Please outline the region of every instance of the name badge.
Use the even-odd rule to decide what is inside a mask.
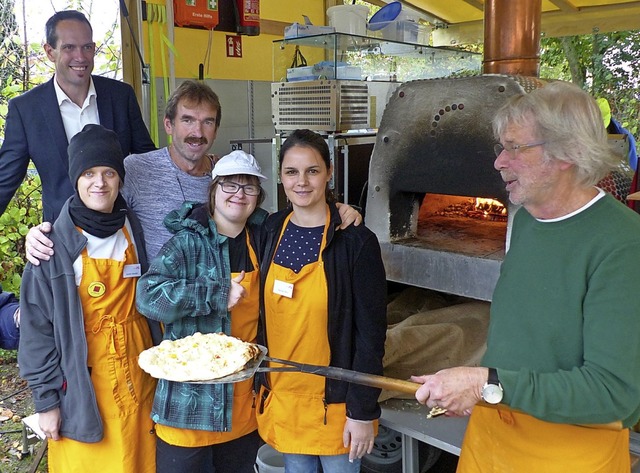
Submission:
[[[279,280],[274,281],[273,293],[289,298],[292,298],[294,286],[292,283],[287,283],[283,281]]]
[[[139,264],[128,264],[130,265],[125,265],[123,272],[123,277],[126,278],[138,277],[141,276],[141,265]]]

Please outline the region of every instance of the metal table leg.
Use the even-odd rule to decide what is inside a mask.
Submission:
[[[402,473],[419,473],[419,441],[408,435],[403,433],[402,436]]]

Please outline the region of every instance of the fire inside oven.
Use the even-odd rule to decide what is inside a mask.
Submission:
[[[418,213],[417,232],[416,238],[426,247],[436,250],[464,254],[481,257],[491,255],[503,255],[505,248],[508,216],[506,207],[498,200],[478,197],[452,196],[437,194],[426,194],[423,200]]]

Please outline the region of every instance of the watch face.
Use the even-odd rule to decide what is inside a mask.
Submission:
[[[484,401],[490,404],[498,404],[502,400],[503,396],[503,392],[502,388],[498,385],[492,384],[486,384],[483,388],[482,393],[482,397]]]

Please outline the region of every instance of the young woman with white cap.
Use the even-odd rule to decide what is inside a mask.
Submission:
[[[258,207],[265,197],[259,181],[265,178],[255,158],[239,150],[220,158],[213,169],[207,204],[184,203],[181,209],[168,213],[164,223],[174,234],[151,264],[150,270],[139,280],[137,306],[141,313],[165,324],[165,339],[175,340],[199,332],[204,333],[223,332],[247,341],[255,341],[258,327],[259,293],[258,238],[266,212]],[[214,471],[218,473],[252,473],[260,440],[257,431],[252,380],[231,384],[192,384],[159,380],[152,415],[158,435],[157,456],[157,472],[162,473]]]

